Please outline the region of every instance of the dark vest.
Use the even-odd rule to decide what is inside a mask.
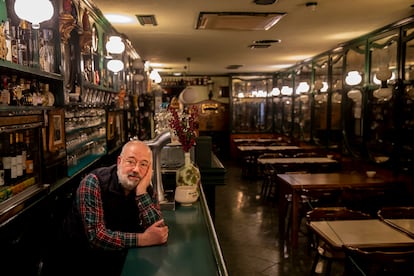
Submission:
[[[142,229],[138,213],[139,213],[135,198],[135,194],[133,191],[126,197],[118,181],[116,164],[111,166],[99,168],[90,173],[97,176],[101,190],[101,194],[103,205],[104,216],[105,224],[107,228],[114,231],[131,232],[142,232],[146,229]],[[73,243],[88,247],[88,243],[86,237],[81,221],[79,212],[74,199],[74,201],[69,215],[64,222],[64,234],[66,239]],[[148,193],[152,196],[153,190],[149,189]]]

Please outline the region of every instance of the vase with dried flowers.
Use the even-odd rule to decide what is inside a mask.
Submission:
[[[192,106],[182,111],[175,108],[169,108],[170,113],[169,126],[176,136],[184,153],[184,165],[176,171],[176,186],[193,186],[198,196],[198,187],[201,177],[199,169],[191,162],[190,151],[195,144],[197,134],[198,120],[197,122],[198,114],[198,110],[197,106]]]

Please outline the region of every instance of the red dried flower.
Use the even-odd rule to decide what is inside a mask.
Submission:
[[[174,131],[178,139],[182,146],[183,152],[188,152],[194,146],[197,135],[196,131],[198,126],[197,117],[198,119],[198,110],[197,106],[193,105],[188,109],[182,112],[174,108],[169,108],[170,114],[171,112],[171,117],[169,121],[169,125]]]

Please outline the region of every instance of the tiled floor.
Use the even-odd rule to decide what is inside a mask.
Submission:
[[[216,204],[215,227],[222,248],[228,271],[230,276],[273,275],[310,275],[310,269],[313,257],[313,253],[307,245],[307,239],[303,234],[300,238],[299,248],[284,258],[283,248],[279,242],[277,204],[271,199],[263,200],[260,195],[261,181],[246,180],[242,178],[240,168],[231,161],[223,161],[226,168],[226,185],[216,187]],[[334,275],[339,273],[331,273]]]

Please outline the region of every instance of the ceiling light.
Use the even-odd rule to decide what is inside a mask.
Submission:
[[[227,30],[268,30],[274,26],[286,13],[268,12],[200,12],[197,22],[196,29],[204,29]]]
[[[116,14],[106,14],[104,15],[107,20],[112,23],[116,23],[123,24],[135,22],[133,21],[135,20],[130,18],[132,17]]]
[[[14,4],[14,9],[16,14],[20,19],[25,20],[32,23],[32,29],[40,29],[40,23],[51,19],[54,13],[54,8],[52,4],[49,0],[41,0],[37,1],[29,0],[16,0]]]

